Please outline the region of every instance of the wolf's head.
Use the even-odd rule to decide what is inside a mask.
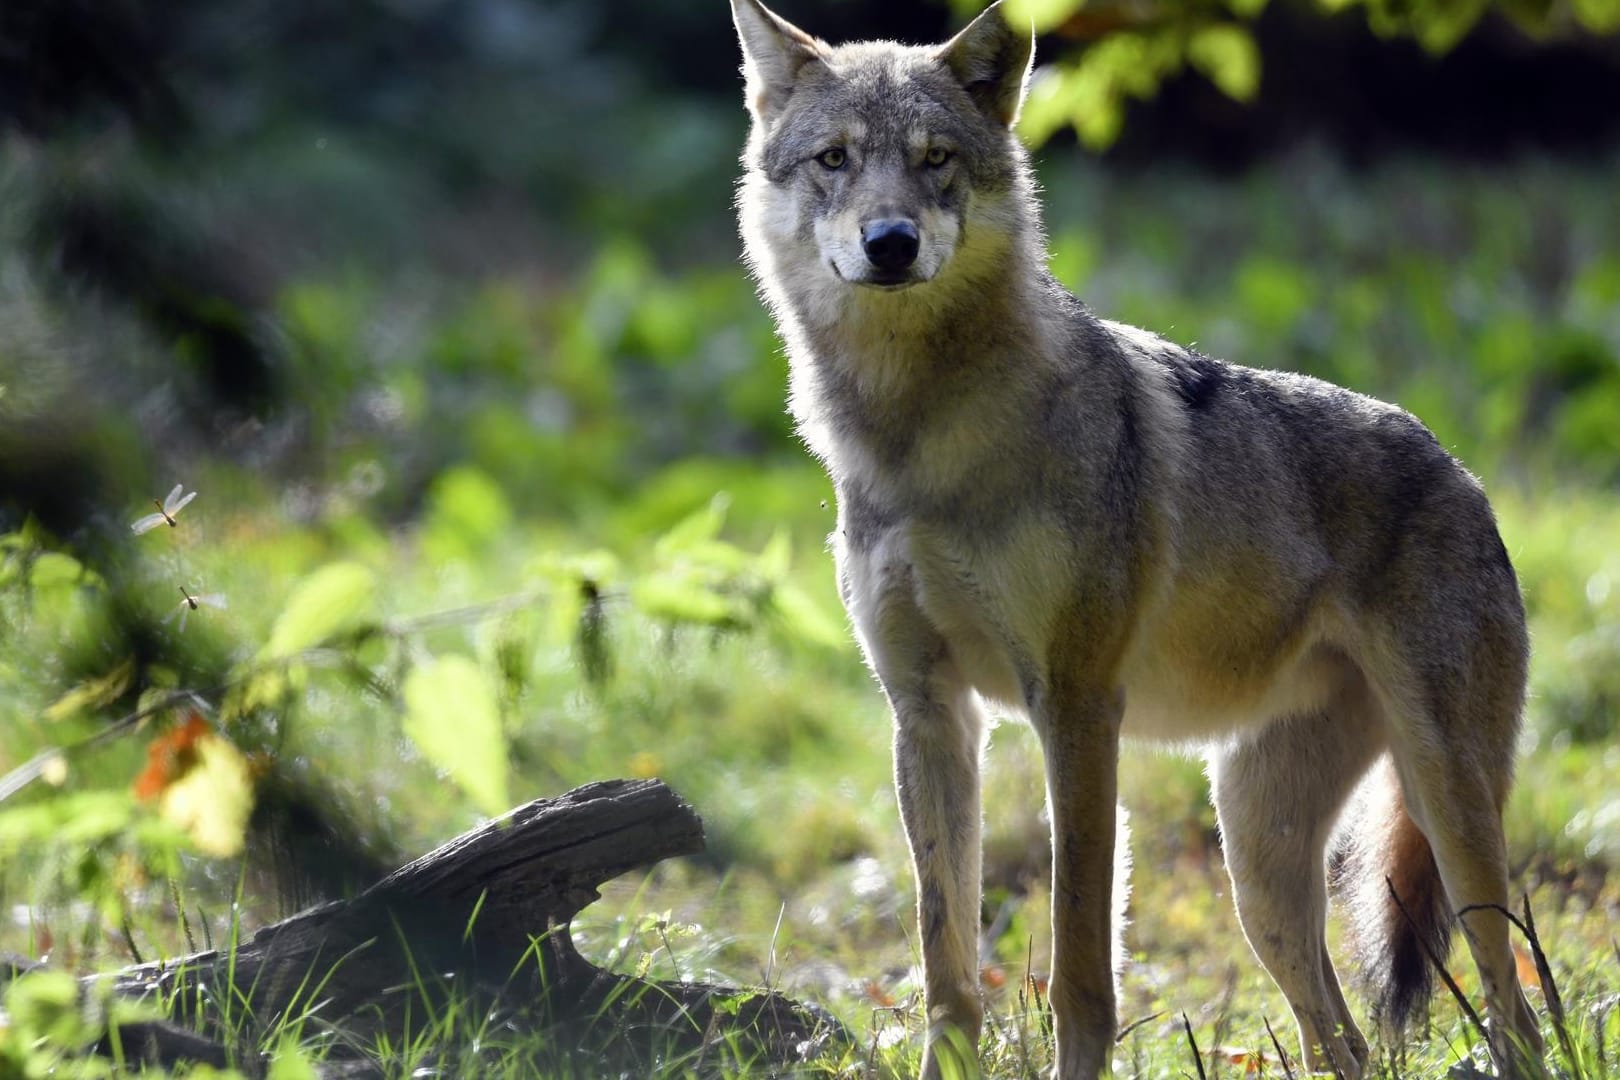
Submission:
[[[1022,151],[1011,131],[1021,105],[1032,54],[1032,35],[1011,30],[993,6],[946,44],[925,48],[873,41],[832,47],[790,24],[755,0],[731,0],[743,52],[747,102],[753,121],[739,203],[748,255],[776,306],[786,305],[814,323],[839,318],[851,294],[929,290],[950,279],[963,284],[992,273],[1027,214],[1028,184]]]

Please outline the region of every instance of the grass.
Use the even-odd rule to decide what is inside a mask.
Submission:
[[[850,649],[811,646],[763,626],[726,633],[650,619],[622,601],[606,622],[615,678],[595,686],[581,683],[569,647],[533,629],[523,681],[508,715],[516,799],[542,795],[609,774],[659,774],[694,802],[708,822],[710,853],[619,882],[579,918],[576,937],[587,955],[615,971],[769,985],[830,1006],[860,1038],[824,1068],[833,1075],[903,1075],[916,1064],[917,960],[906,858],[888,780],[887,723],[880,696]],[[1509,815],[1516,880],[1527,892],[1565,1005],[1581,1076],[1615,1076],[1617,961],[1610,935],[1620,897],[1606,874],[1613,747],[1558,735],[1565,698],[1548,690],[1549,680],[1603,679],[1556,644],[1603,632],[1610,616],[1585,586],[1609,567],[1614,552],[1601,541],[1617,508],[1593,492],[1558,501],[1558,525],[1547,522],[1542,502],[1510,493],[1500,500],[1504,532],[1525,575],[1539,647],[1526,755]],[[1266,1025],[1291,1055],[1295,1041],[1285,1005],[1248,953],[1233,916],[1201,767],[1192,759],[1132,748],[1124,761],[1121,789],[1133,816],[1134,898],[1121,1016],[1136,1025],[1117,1052],[1122,1075],[1190,1074],[1183,1012],[1214,1076],[1280,1066]],[[986,766],[986,912],[994,927],[983,975],[992,1015],[980,1052],[990,1076],[1037,1076],[1051,1053],[1038,1002],[1048,941],[1039,753],[1027,728],[1004,722],[991,733]],[[127,876],[113,883],[120,905],[97,914],[80,906],[71,885],[79,864],[34,860],[32,886],[7,869],[7,895],[27,899],[30,924],[7,923],[0,946],[81,969],[127,963],[126,933],[144,956],[174,955],[235,933],[213,864],[186,855],[171,869],[183,892],[142,870],[134,848],[104,850]],[[354,693],[340,672],[314,668],[300,700],[287,708],[280,754],[342,766],[346,807],[398,810],[376,816],[398,850],[419,851],[477,819],[465,799],[420,800],[413,793],[440,784],[431,765],[402,745],[382,703]],[[243,509],[197,507],[196,533],[226,532],[237,538],[230,552],[199,544],[186,555],[210,574],[231,575],[234,629],[249,640],[268,634],[291,582],[339,548],[242,520]],[[453,1044],[492,1075],[531,1075],[538,1050],[450,1003],[419,1018],[410,1042],[368,1046],[389,1075],[404,1076]],[[393,540],[388,612],[398,617],[490,598],[473,579],[473,560],[428,566],[410,557],[413,537]],[[1450,1003],[1437,999],[1432,1024],[1392,1067],[1399,1076],[1430,1076],[1483,1052]],[[408,647],[496,659],[514,616],[430,627]],[[128,784],[146,749],[141,735],[74,761],[72,782]],[[476,564],[482,582],[521,580],[535,538],[518,534],[481,549]],[[302,1041],[315,1057],[342,1035],[287,1021],[258,1027],[239,1017],[257,1047]],[[247,887],[237,917],[248,927],[276,913],[262,876],[232,874]],[[802,543],[790,576],[825,601],[826,558]],[[1471,965],[1455,962],[1462,990],[1478,999]]]

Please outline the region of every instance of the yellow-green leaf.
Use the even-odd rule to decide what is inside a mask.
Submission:
[[[253,787],[250,769],[246,759],[234,745],[220,735],[207,733],[191,744],[197,762],[179,778],[164,789],[159,804],[160,814],[164,820],[186,832],[198,849],[207,854],[222,858],[232,857],[241,851],[249,818],[253,807]]]
[[[25,1039],[60,1048],[75,1047],[94,1038],[94,1028],[86,1016],[81,1001],[79,984],[69,973],[58,971],[39,971],[22,976],[5,988],[3,1002],[12,1026]]]
[[[1004,0],[1003,11],[1008,24],[1020,31],[1032,25],[1036,33],[1044,33],[1056,28],[1084,6],[1085,0]]]
[[[791,567],[791,540],[786,529],[778,528],[773,534],[760,553],[757,564],[759,575],[768,581],[777,581],[785,577]]]
[[[36,556],[30,569],[30,584],[35,590],[84,584],[97,584],[100,580],[76,559],[66,553],[47,551]]]
[[[1048,64],[1037,67],[1031,78],[1025,102],[1019,116],[1018,127],[1019,134],[1029,145],[1038,146],[1047,141],[1053,134],[1072,123],[1078,107],[1075,65],[1071,64]]]
[[[741,613],[733,600],[709,589],[690,577],[667,574],[659,574],[636,581],[631,588],[631,599],[637,608],[651,616],[683,622],[717,625],[736,621]]]
[[[313,1065],[298,1047],[296,1039],[291,1036],[284,1036],[274,1054],[270,1066],[265,1074],[266,1080],[318,1080],[319,1074]]]
[[[686,554],[691,550],[716,539],[723,525],[729,504],[729,496],[722,492],[717,494],[703,507],[679,522],[657,540],[655,547],[655,556],[661,560],[667,560]]]
[[[261,660],[284,659],[323,642],[341,631],[353,628],[370,617],[376,587],[375,574],[365,566],[354,562],[337,562],[319,568],[298,584],[280,614],[260,655]]]
[[[413,668],[404,681],[405,731],[427,760],[450,776],[483,811],[494,817],[510,807],[507,782],[508,757],[495,691],[490,679],[473,659],[452,654]]]
[[[1620,0],[1573,0],[1571,7],[1577,20],[1588,31],[1596,35],[1606,35],[1620,30]]]
[[[843,622],[832,617],[810,596],[792,585],[783,583],[776,586],[771,593],[772,606],[790,630],[804,640],[830,648],[843,648],[850,642],[850,635]]]
[[[102,676],[83,682],[65,693],[44,711],[45,720],[56,722],[73,717],[84,711],[100,707],[118,699],[129,687],[134,671],[134,657],[128,657],[117,666]]]
[[[1190,62],[1201,71],[1228,97],[1241,102],[1251,101],[1258,91],[1260,79],[1260,55],[1254,39],[1247,29],[1230,23],[1220,23],[1200,28],[1187,43],[1187,55]]]

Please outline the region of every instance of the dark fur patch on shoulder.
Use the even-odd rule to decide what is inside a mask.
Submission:
[[[1225,365],[1201,354],[1189,351],[1173,353],[1165,357],[1173,385],[1182,401],[1189,409],[1200,410],[1208,406],[1215,396],[1230,379]]]

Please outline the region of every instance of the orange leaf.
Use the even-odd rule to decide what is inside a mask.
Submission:
[[[1513,949],[1518,978],[1521,984],[1528,986],[1540,986],[1540,974],[1531,955],[1515,943]]]
[[[1250,1075],[1258,1072],[1263,1068],[1264,1058],[1259,1051],[1241,1047],[1219,1046],[1210,1049],[1206,1054],[1213,1060],[1220,1060],[1232,1065],[1242,1066],[1244,1075]]]
[[[147,748],[148,761],[146,766],[133,783],[134,795],[140,800],[149,801],[158,797],[171,785],[183,776],[196,762],[196,742],[213,731],[212,727],[197,711],[187,711],[183,721],[153,739]]]
[[[881,986],[875,980],[866,982],[865,991],[866,997],[872,1002],[882,1008],[892,1008],[895,1004],[894,998]]]

